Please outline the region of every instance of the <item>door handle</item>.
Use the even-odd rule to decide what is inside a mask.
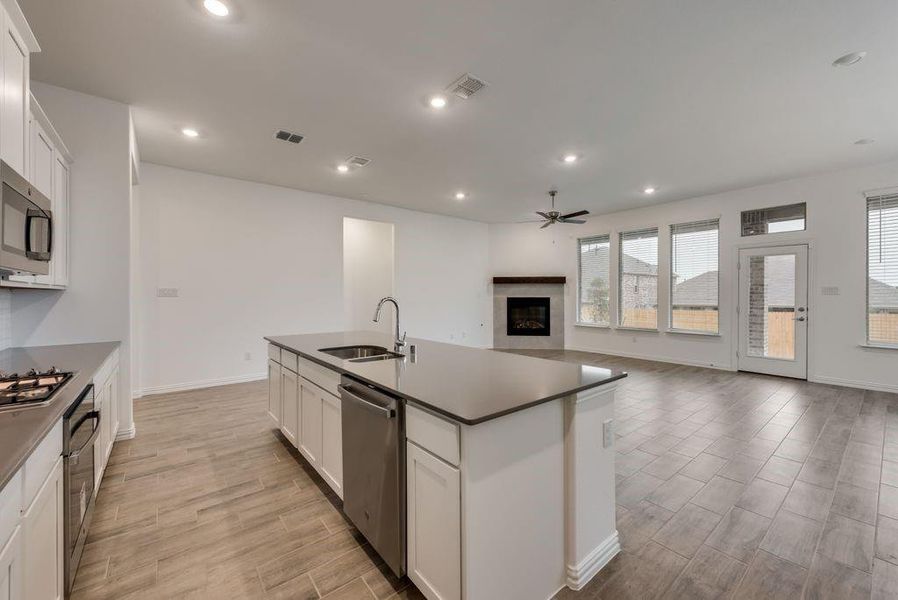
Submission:
[[[806,321],[806,318],[803,316],[799,317],[792,319],[796,321],[802,322]]]
[[[352,400],[362,407],[387,419],[392,419],[395,415],[395,411],[392,409],[369,401],[353,392],[346,385],[342,385],[338,387],[341,391],[341,397]]]

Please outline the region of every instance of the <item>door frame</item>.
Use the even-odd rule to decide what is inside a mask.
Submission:
[[[736,238],[744,242],[734,244],[730,263],[733,276],[728,287],[732,296],[730,324],[730,331],[733,341],[730,345],[732,371],[739,372],[740,317],[735,308],[740,305],[740,275],[739,266],[740,254],[742,250],[796,246],[802,245],[807,246],[807,287],[808,291],[807,310],[810,315],[816,314],[816,303],[813,291],[816,287],[816,241],[814,237],[806,235],[807,231],[787,232],[757,236],[762,239]],[[816,353],[813,346],[815,319],[809,318],[807,326],[806,380],[811,382],[816,380],[814,368],[816,361]],[[768,239],[775,236],[775,240]]]

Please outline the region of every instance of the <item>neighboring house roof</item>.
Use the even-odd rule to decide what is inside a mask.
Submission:
[[[878,309],[898,309],[898,286],[893,286],[872,278],[869,281],[869,303],[871,308]]]
[[[657,265],[653,265],[627,254],[623,254],[623,271],[629,274],[657,276],[658,272]],[[601,272],[608,272],[609,266],[609,251],[607,247],[602,247],[595,249],[586,251],[581,253],[581,260],[585,265],[587,261],[593,265]]]
[[[709,271],[676,284],[674,287],[674,304],[681,306],[717,306],[716,300],[712,302],[707,299],[710,297],[717,298],[718,271]]]

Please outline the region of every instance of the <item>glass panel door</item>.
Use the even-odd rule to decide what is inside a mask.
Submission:
[[[740,285],[739,319],[740,323],[739,358],[739,369],[749,371],[801,378],[806,378],[807,330],[808,321],[807,300],[807,245],[744,249],[740,251],[739,269]]]

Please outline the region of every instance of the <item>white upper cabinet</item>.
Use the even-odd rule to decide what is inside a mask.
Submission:
[[[60,287],[67,287],[69,280],[69,193],[70,167],[67,159],[57,152],[55,155],[53,175],[53,219],[52,258],[51,262],[53,279],[53,284]]]
[[[2,15],[2,44],[0,48],[3,70],[2,103],[0,103],[0,157],[21,174],[26,175],[28,139],[27,131],[29,95],[29,61],[30,51],[25,42],[12,17],[11,8],[7,2]]]
[[[50,139],[40,122],[32,117],[30,121],[31,165],[29,180],[39,191],[52,200],[54,194],[53,181],[53,174],[55,158],[54,144]]]

